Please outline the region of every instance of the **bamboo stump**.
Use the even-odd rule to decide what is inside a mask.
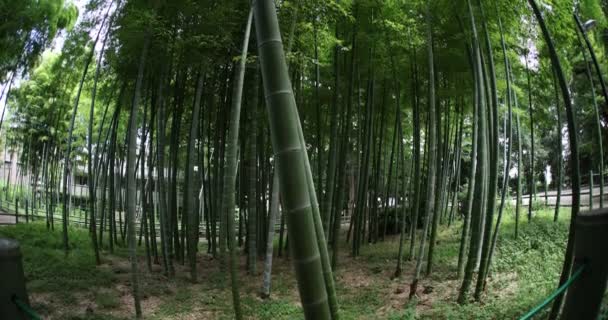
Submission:
[[[608,278],[608,244],[608,209],[598,209],[580,213],[576,220],[575,257],[574,265],[572,270],[576,270],[584,265],[583,271],[579,279],[576,279],[567,292],[566,303],[564,307],[563,315],[562,319],[597,319],[600,311],[602,299],[605,291]]]
[[[29,301],[25,285],[25,278],[23,270],[21,253],[19,243],[13,239],[0,238],[0,319],[7,319],[24,320],[28,319],[25,314],[21,312],[13,301],[13,297],[17,297],[28,305]]]

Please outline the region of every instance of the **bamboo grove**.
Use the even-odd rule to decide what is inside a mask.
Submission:
[[[139,272],[159,264],[166,278],[176,277],[176,264],[187,265],[191,282],[200,281],[199,256],[210,255],[230,276],[235,319],[241,319],[238,269],[259,277],[262,297],[271,296],[272,259],[291,259],[306,319],[339,319],[341,306],[334,281],[344,255],[358,256],[362,247],[385,241],[399,241],[399,252],[394,252],[395,278],[411,271],[414,277],[403,283],[412,298],[419,294],[419,285],[437,268],[438,231],[446,227],[460,234],[457,274],[461,286],[455,300],[462,304],[482,301],[500,238],[505,208],[513,202],[517,227],[534,217],[536,203],[543,201],[542,191],[558,190],[554,219],[572,219],[560,284],[572,274],[574,221],[581,207],[594,207],[581,201],[581,184],[600,183],[600,204],[603,208],[605,127],[608,93],[605,85],[608,4],[596,0],[508,1],[465,0],[451,1],[378,1],[372,0],[240,1],[90,0],[81,12],[62,0],[44,0],[34,20],[13,29],[0,27],[0,78],[6,113],[2,112],[0,143],[18,161],[17,182],[3,181],[0,198],[25,213],[26,220],[43,220],[49,230],[60,229],[65,255],[71,254],[70,226],[87,227],[98,264],[118,247],[129,248],[133,300],[137,318],[142,316]],[[561,189],[572,189],[571,217],[559,217]],[[26,15],[26,8],[18,1],[7,5],[7,12]],[[550,314],[554,320],[559,315],[562,299],[557,299]],[[403,261],[415,261],[415,270],[404,270]],[[44,49],[57,46],[56,33],[63,39],[60,50]],[[77,181],[86,186],[76,193]]]

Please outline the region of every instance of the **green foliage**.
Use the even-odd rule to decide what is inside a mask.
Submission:
[[[0,21],[3,21],[0,27],[0,82],[4,82],[10,72],[26,71],[34,66],[39,56],[52,41],[60,30],[72,28],[78,16],[78,11],[75,5],[71,3],[67,3],[63,0],[23,0],[21,1],[3,1],[0,5]]]
[[[602,0],[583,0],[579,2],[580,10],[580,14],[585,18],[592,19],[596,20],[600,27],[606,27],[607,23],[605,14],[602,10]]]
[[[33,224],[22,224],[0,228],[0,236],[18,240],[21,245],[25,274],[28,281],[28,289],[34,292],[48,292],[55,293],[60,297],[64,297],[63,301],[69,303],[74,294],[79,291],[110,286],[115,279],[113,274],[108,270],[96,268],[93,254],[90,243],[90,237],[80,229],[71,228],[70,246],[72,250],[70,255],[66,258],[62,245],[60,231],[48,232],[44,223],[35,223]]]
[[[519,317],[537,304],[556,288],[557,282],[561,268],[569,222],[564,219],[556,223],[552,223],[553,209],[545,209],[538,212],[530,223],[520,221],[520,233],[518,238],[514,239],[514,211],[505,209],[505,215],[488,285],[487,294],[482,305],[474,303],[463,305],[453,303],[437,304],[429,318],[442,319],[514,319]],[[566,211],[561,214],[566,217]]]
[[[22,146],[23,150],[20,154],[20,161],[30,165],[30,169],[35,171],[41,168],[44,160],[44,152],[55,147],[63,148],[66,139],[70,113],[73,97],[77,83],[77,73],[81,71],[81,60],[88,51],[80,46],[90,38],[81,31],[73,34],[66,40],[65,51],[60,54],[49,52],[45,53],[41,63],[31,74],[27,81],[23,81],[19,87],[12,89],[9,102],[12,120],[12,128],[9,132],[10,143]],[[88,118],[87,114],[82,107],[77,120],[76,139],[74,146],[76,155],[82,155],[85,138],[84,132]],[[58,72],[68,64],[74,64],[76,67],[64,72]],[[81,103],[91,103],[86,94],[81,99]]]
[[[302,308],[296,305],[291,301],[284,299],[278,298],[263,302],[261,304],[249,298],[242,300],[243,304],[247,305],[247,312],[250,316],[254,316],[260,319],[304,319]]]

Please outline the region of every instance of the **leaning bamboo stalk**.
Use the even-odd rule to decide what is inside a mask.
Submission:
[[[542,15],[535,1],[533,0],[528,0],[531,7],[541,28],[543,36],[547,45],[553,67],[556,73],[562,94],[567,117],[568,131],[570,150],[572,194],[572,201],[571,220],[569,228],[568,241],[566,249],[563,267],[559,282],[559,285],[564,284],[570,275],[573,263],[574,244],[575,234],[575,224],[580,208],[580,170],[577,132],[577,127],[574,109],[570,93],[558,55],[550,33],[546,25]],[[563,299],[563,295],[559,295],[554,301],[549,319],[556,319],[562,306]]]
[[[237,279],[237,268],[238,258],[236,252],[235,232],[234,225],[235,197],[235,189],[238,164],[238,143],[243,86],[245,75],[247,57],[249,40],[253,16],[253,10],[250,10],[248,16],[242,48],[242,52],[236,73],[235,82],[233,85],[232,100],[232,109],[227,141],[226,158],[226,172],[224,178],[224,209],[227,219],[228,243],[230,254],[229,253],[230,270],[233,305],[235,313],[235,318],[238,320],[242,319],[242,313],[240,307],[239,289]]]
[[[264,82],[273,148],[279,172],[280,192],[287,220],[294,265],[303,309],[307,319],[331,319],[327,293],[319,249],[317,242],[317,234],[306,169],[305,150],[301,142],[299,134],[301,129],[296,105],[288,73],[274,2],[270,0],[258,0],[253,3],[260,64]]]

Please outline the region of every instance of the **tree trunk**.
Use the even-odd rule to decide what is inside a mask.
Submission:
[[[311,200],[309,192],[304,154],[305,150],[299,137],[300,124],[297,120],[297,109],[287,69],[274,2],[270,0],[260,0],[254,3],[254,9],[257,39],[269,115],[272,140],[279,172],[280,190],[287,218],[292,250],[301,299],[306,319],[331,319],[326,287],[319,253]]]
[[[522,149],[522,143],[520,126],[519,115],[520,114],[516,113],[517,137],[518,144],[517,171],[517,192],[516,201],[515,224],[515,237],[517,240],[519,233],[519,226],[520,214],[522,203],[522,188],[521,181],[522,169],[521,171],[522,165],[522,156],[523,158]]]
[[[557,116],[557,126],[558,148],[557,181],[556,180],[557,190],[557,195],[555,207],[554,218],[554,222],[558,221],[560,206],[562,189],[563,181],[563,156],[562,133],[562,122],[560,106],[559,93],[557,81],[557,77],[554,71],[553,75],[555,95],[556,110]],[[603,192],[602,195],[603,198]]]
[[[486,168],[487,163],[486,150],[487,129],[486,126],[486,102],[484,81],[482,71],[482,67],[481,51],[478,39],[472,7],[469,0],[467,0],[467,4],[470,17],[473,41],[474,67],[474,73],[476,77],[476,83],[477,101],[475,105],[477,110],[477,121],[479,125],[476,144],[478,144],[476,178],[473,198],[476,204],[471,213],[471,236],[467,261],[462,285],[459,292],[458,301],[461,305],[466,302],[474,271],[478,262],[478,251],[480,247],[482,239],[482,217],[487,199],[486,194],[487,189]]]
[[[86,59],[83,71],[74,102],[68,133],[68,137],[67,148],[64,159],[63,184],[62,231],[62,238],[65,254],[67,255],[69,251],[68,234],[68,221],[69,217],[68,198],[68,177],[71,172],[71,155],[73,135],[74,127],[81,94],[91,61],[92,61],[95,50],[94,49],[98,42],[106,20],[109,15],[111,6],[108,6],[108,9],[105,14],[92,46],[92,48]],[[99,265],[98,249],[97,248],[96,235],[93,234],[92,242],[96,255],[96,261]]]
[[[413,195],[414,199],[411,209],[411,215],[412,215],[410,231],[410,242],[408,260],[414,259],[414,251],[416,235],[416,231],[418,227],[418,222],[420,206],[421,174],[420,135],[420,110],[418,102],[418,70],[416,60],[416,51],[413,47],[413,65],[412,65],[414,81],[412,81],[413,125],[413,150],[414,172],[414,191]]]
[[[271,282],[271,273],[272,269],[274,234],[276,218],[279,212],[279,175],[275,167],[273,174],[273,178],[270,213],[268,224],[268,234],[266,244],[266,253],[263,277],[263,285],[261,294],[262,298],[270,298]]]
[[[533,110],[532,93],[530,71],[528,63],[528,56],[526,55],[525,59],[526,67],[527,83],[529,111],[530,123],[530,131],[531,143],[529,171],[528,186],[529,201],[528,206],[528,221],[530,221],[532,217],[533,203],[536,198],[536,189],[534,171],[535,148],[534,131],[534,119]]]
[[[195,203],[196,196],[195,192],[196,188],[194,168],[196,152],[196,140],[198,139],[201,98],[203,90],[204,80],[204,73],[199,71],[196,89],[195,98],[192,114],[186,166],[186,170],[184,190],[184,206],[182,219],[187,219],[187,252],[190,271],[191,281],[196,283],[197,279],[197,266],[196,257],[198,242],[199,230],[198,215]]]
[[[480,302],[482,292],[485,286],[485,279],[489,270],[492,235],[492,230],[494,219],[498,174],[498,147],[499,143],[498,130],[498,97],[496,81],[496,74],[492,46],[482,3],[478,0],[478,4],[480,9],[483,31],[485,36],[486,52],[488,61],[489,83],[491,102],[488,115],[489,137],[488,145],[489,149],[489,168],[490,172],[489,177],[488,202],[486,210],[485,224],[482,242],[480,266],[474,295],[476,300]],[[498,228],[498,222],[496,226]]]
[[[129,121],[129,131],[127,165],[127,213],[128,235],[129,253],[130,251],[132,289],[137,320],[142,317],[142,313],[140,300],[140,296],[138,266],[136,248],[136,233],[135,229],[136,199],[137,191],[135,166],[137,142],[137,120],[140,92],[143,80],[145,66],[150,40],[149,35],[146,35],[143,46],[139,64],[137,79],[135,86]]]
[[[567,116],[570,150],[572,194],[572,204],[571,219],[569,229],[568,240],[562,272],[559,283],[560,286],[564,284],[569,277],[572,269],[574,248],[575,230],[575,224],[580,208],[580,170],[576,120],[569,89],[551,36],[540,11],[534,0],[528,0],[531,6],[541,29],[550,54],[552,64],[558,78],[558,82],[560,86]],[[563,300],[563,295],[559,295],[554,301],[549,318],[556,319],[560,311]]]
[[[435,209],[435,190],[437,162],[437,143],[436,120],[435,91],[435,78],[434,63],[433,40],[432,28],[431,5],[431,1],[427,1],[426,23],[427,25],[427,43],[429,78],[429,111],[429,124],[427,133],[429,137],[429,156],[426,193],[427,195],[424,220],[425,219],[419,247],[414,278],[411,285],[409,297],[411,299],[416,294],[422,268],[423,257],[426,239],[429,227],[432,220],[432,216]]]
[[[254,78],[253,98],[248,110],[249,119],[248,152],[248,174],[249,178],[248,193],[247,232],[247,265],[249,274],[255,275],[257,271],[257,194],[257,138],[256,140],[258,129],[257,119],[258,115],[256,111],[258,105],[259,71],[256,67]]]
[[[510,66],[507,54],[506,46],[502,29],[502,24],[497,5],[496,7],[501,38],[501,43],[505,67],[506,85],[507,83],[506,94],[507,106],[508,110],[507,121],[505,134],[507,137],[505,141],[506,147],[504,163],[506,163],[504,168],[501,198],[497,220],[492,237],[484,275],[482,290],[485,290],[487,276],[490,270],[493,254],[495,250],[498,235],[506,198],[508,191],[509,173],[511,165],[511,155],[513,142],[512,127],[512,114],[511,91]]]
[[[235,318],[239,320],[242,319],[237,275],[238,269],[238,259],[236,251],[235,230],[234,226],[235,196],[238,153],[237,155],[242,96],[245,74],[248,49],[249,39],[253,16],[253,9],[251,9],[248,16],[245,32],[240,60],[235,75],[235,80],[233,84],[232,101],[232,109],[227,141],[226,162],[226,170],[223,194],[224,194],[224,209],[227,219],[228,246],[230,251],[229,257],[232,294],[235,313]]]
[[[164,271],[166,275],[174,275],[174,270],[169,249],[171,240],[169,231],[170,225],[166,201],[165,168],[165,163],[164,159],[165,155],[165,112],[163,96],[164,84],[163,74],[162,73],[158,84],[157,93],[156,108],[158,113],[157,118],[156,152],[157,160],[157,183],[158,211],[160,223],[161,243],[161,250],[163,254],[163,261]]]

